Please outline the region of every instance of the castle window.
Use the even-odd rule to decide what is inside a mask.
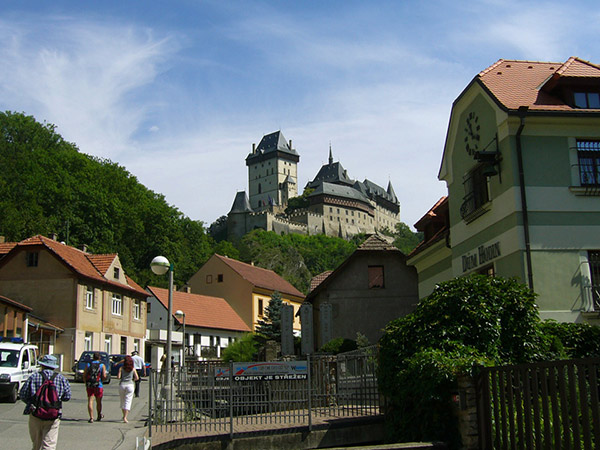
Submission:
[[[262,187],[260,183],[259,182],[258,189],[258,193],[261,194],[262,192]]]

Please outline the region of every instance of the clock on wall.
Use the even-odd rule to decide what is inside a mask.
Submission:
[[[480,128],[478,116],[474,112],[470,112],[466,119],[465,126],[465,149],[469,155],[474,155],[475,152],[479,150],[479,146],[480,136],[479,132]]]

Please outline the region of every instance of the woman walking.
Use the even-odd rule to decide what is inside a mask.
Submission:
[[[119,390],[121,406],[123,417],[123,422],[128,423],[127,417],[130,410],[135,387],[135,383],[139,378],[138,374],[134,367],[132,356],[126,355],[122,366],[119,370],[118,377],[120,379]]]

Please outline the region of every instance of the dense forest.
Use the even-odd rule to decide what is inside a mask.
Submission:
[[[349,241],[321,235],[314,236],[292,235],[283,236],[259,230],[254,231],[235,243],[225,241],[222,232],[225,218],[221,217],[207,228],[203,222],[190,219],[174,206],[168,204],[163,196],[148,189],[123,167],[111,161],[84,154],[72,143],[66,142],[55,130],[54,125],[38,123],[33,117],[18,113],[0,113],[0,234],[10,241],[18,241],[37,234],[57,233],[60,240],[74,246],[85,244],[92,253],[117,253],[127,273],[142,286],[149,284],[163,286],[167,281],[162,277],[157,277],[149,270],[149,263],[155,255],[165,255],[175,266],[175,284],[183,285],[214,252],[274,270],[305,293],[311,277],[325,270],[333,270],[356,249],[365,236],[358,236]],[[422,238],[403,223],[388,233],[395,238],[395,244],[407,254]]]

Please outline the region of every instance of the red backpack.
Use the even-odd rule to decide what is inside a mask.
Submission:
[[[54,380],[57,374],[55,371],[49,379],[42,370],[43,383],[37,391],[32,400],[31,407],[32,415],[43,420],[55,420],[61,416],[62,403],[59,398],[57,389]]]

